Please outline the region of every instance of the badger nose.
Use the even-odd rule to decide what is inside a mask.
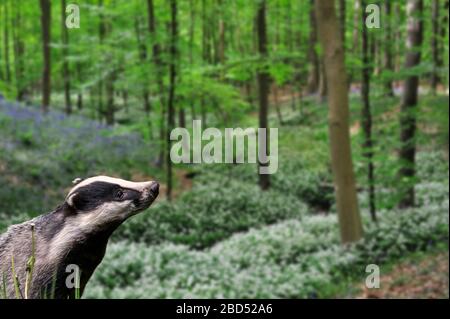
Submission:
[[[155,197],[158,196],[159,192],[159,185],[160,187],[159,183],[155,182],[154,181],[150,187],[150,190]]]

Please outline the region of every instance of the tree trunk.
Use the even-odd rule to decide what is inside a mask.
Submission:
[[[4,54],[3,49],[3,47],[1,47],[5,44],[0,42],[0,61],[2,61],[2,55]],[[3,81],[5,79],[3,71],[3,70],[0,66],[0,81]],[[0,21],[4,21],[3,14],[3,6],[0,6]],[[1,33],[1,24],[0,26],[0,35]]]
[[[349,112],[348,89],[344,59],[344,53],[337,19],[335,9],[334,1],[315,1],[315,10],[318,24],[319,38],[324,49],[324,61],[329,92],[329,130],[331,153],[332,167],[333,171],[340,227],[341,231],[341,238],[343,243],[353,242],[359,240],[363,235],[363,231],[357,198],[351,151],[351,147],[349,131]]]
[[[415,145],[416,123],[416,109],[418,98],[418,92],[419,80],[418,76],[409,76],[404,83],[404,88],[401,106],[400,123],[401,134],[400,139],[401,143],[399,156],[401,164],[401,168],[399,172],[399,181],[406,181],[405,190],[402,189],[402,197],[399,203],[399,207],[410,207],[414,205],[415,198],[414,185],[412,184],[415,173],[415,159],[416,149]],[[407,49],[405,69],[413,68],[420,63],[421,55],[421,48],[423,40],[423,23],[422,19],[423,7],[423,0],[408,0],[407,5],[407,13],[408,17],[407,28],[407,38],[406,45]]]
[[[309,67],[309,71],[306,90],[308,94],[316,94],[319,86],[319,76],[320,78],[319,69],[319,59],[316,50],[317,37],[317,33],[316,18],[314,14],[314,0],[310,0],[310,25],[309,44],[308,55]]]
[[[259,95],[259,128],[265,128],[267,132],[266,137],[266,141],[262,140],[262,136],[258,136],[259,141],[259,145],[268,145],[269,140],[268,123],[268,105],[269,83],[269,75],[265,66],[258,70],[257,79],[258,77]],[[258,49],[261,59],[266,60],[267,56],[267,43],[266,10],[266,0],[261,0],[257,10],[256,27],[258,38]],[[267,190],[270,186],[270,179],[268,174],[259,174],[259,184],[262,190]],[[268,164],[258,162],[259,168]]]
[[[24,82],[24,61],[25,45],[23,40],[21,37],[22,30],[21,29],[22,22],[21,7],[21,3],[17,3],[15,16],[12,28],[15,58],[14,60],[15,68],[15,72],[17,95],[17,100],[21,101],[24,99],[26,90]]]
[[[225,39],[225,24],[223,16],[224,9],[223,5],[222,0],[218,0],[218,6],[220,10],[219,16],[218,27],[219,38],[218,47],[218,57],[220,65],[225,63],[225,44],[226,46]]]
[[[45,113],[48,111],[50,102],[51,86],[51,56],[50,52],[51,24],[51,4],[50,0],[40,0],[41,16],[42,40],[43,56],[44,64],[43,62],[42,85],[42,109]]]
[[[366,5],[365,0],[362,0],[362,62],[363,64],[362,73],[361,96],[363,104],[362,113],[362,125],[364,133],[363,154],[367,162],[367,177],[369,188],[369,200],[370,214],[373,221],[376,222],[375,189],[373,154],[372,125],[372,119],[370,103],[370,77],[371,69],[369,65],[370,62],[369,57],[369,43],[367,27],[365,27],[365,23],[367,16],[365,9]]]
[[[171,30],[170,45],[170,55],[169,78],[169,87],[168,106],[167,129],[167,152],[166,156],[167,174],[167,197],[170,201],[172,199],[173,177],[172,166],[172,162],[170,156],[170,151],[172,143],[170,138],[170,134],[175,125],[175,101],[176,79],[177,74],[176,73],[177,46],[178,36],[177,13],[177,0],[170,0],[171,16],[171,25],[170,32]]]
[[[394,70],[393,60],[392,53],[393,39],[392,35],[391,6],[391,1],[385,1],[384,5],[385,13],[385,37],[384,42],[385,40],[384,51],[384,70],[393,72]],[[385,91],[388,96],[393,97],[394,95],[392,80],[388,79],[385,83]]]
[[[101,122],[105,115],[105,111],[103,105],[103,86],[104,88],[102,77],[99,81],[98,86],[98,110],[99,122],[100,120]],[[99,17],[100,21],[99,22],[99,39],[100,45],[103,44],[104,39],[106,34],[106,28],[104,18],[104,16],[102,12],[100,12]],[[103,10],[103,0],[98,0],[98,5],[100,8],[100,10]]]
[[[6,1],[4,5],[4,49],[5,69],[6,80],[9,84],[11,81],[11,70],[10,63],[9,34],[9,18],[8,13],[9,1]]]
[[[135,28],[137,43],[138,44],[139,58],[142,63],[145,63],[147,59],[147,48],[144,42],[142,41],[141,36],[139,19],[136,16],[135,23]],[[148,120],[150,115],[151,110],[150,95],[148,88],[149,83],[148,82],[146,78],[142,86],[144,86],[142,94],[144,107],[144,111]],[[149,127],[149,128],[151,132],[151,128]],[[150,124],[150,120],[148,123]]]
[[[65,23],[66,17],[66,0],[61,0],[61,29],[62,27],[61,33],[63,46],[62,53],[63,57],[62,74],[64,84],[65,106],[66,114],[72,114],[72,109],[70,91],[70,78],[69,65],[67,60],[68,56],[68,44],[69,46],[68,30]]]
[[[432,23],[431,46],[431,51],[433,66],[433,70],[431,76],[431,83],[430,83],[433,94],[437,94],[436,93],[437,86],[439,82],[439,78],[437,69],[438,69],[440,63],[439,50],[439,38],[440,34],[439,21],[439,0],[432,0]]]
[[[160,117],[159,140],[161,144],[160,152],[158,161],[159,167],[164,165],[165,152],[166,144],[166,128],[165,124],[166,112],[166,101],[164,95],[163,71],[163,67],[162,62],[160,56],[160,46],[157,38],[156,29],[156,21],[154,11],[154,4],[153,0],[147,0],[148,24],[149,31],[152,41],[152,52],[153,62],[156,68],[156,81],[159,89],[161,110]]]
[[[81,90],[77,92],[77,108],[78,110],[82,110],[83,108],[83,94]],[[79,83],[82,83],[82,67],[81,62],[78,62],[76,65],[78,79]]]
[[[117,75],[117,70],[113,69],[106,79],[105,89],[106,91],[106,109],[105,116],[106,124],[109,125],[114,125],[115,121],[115,110],[114,91],[115,93],[114,87],[114,83],[116,79]]]

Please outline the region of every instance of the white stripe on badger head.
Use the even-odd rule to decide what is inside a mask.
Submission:
[[[95,176],[97,177],[92,177],[84,180],[71,189],[71,190],[67,196],[68,199],[72,193],[73,194],[77,189],[86,186],[95,182],[104,182],[118,185],[124,188],[132,189],[141,192],[152,185],[153,181],[145,182],[133,182],[117,178],[110,177],[106,176]]]

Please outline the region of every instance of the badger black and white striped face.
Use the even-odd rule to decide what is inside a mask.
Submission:
[[[83,180],[71,189],[66,199],[67,204],[73,208],[80,226],[100,226],[109,224],[111,222],[121,222],[143,210],[147,209],[153,202],[159,194],[159,184],[153,181],[147,182],[132,182],[120,179],[103,176],[99,176]]]

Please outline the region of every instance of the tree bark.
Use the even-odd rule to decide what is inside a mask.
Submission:
[[[364,133],[363,154],[367,162],[367,175],[369,194],[369,205],[371,218],[375,222],[377,221],[375,199],[375,181],[374,174],[373,151],[372,128],[372,117],[370,103],[370,79],[371,69],[369,65],[369,41],[367,28],[365,25],[367,14],[365,10],[366,5],[365,0],[362,0],[362,64],[363,62],[362,74],[361,95],[363,103],[362,114],[362,125]]]
[[[334,1],[315,1],[315,10],[318,24],[319,38],[324,49],[324,61],[329,92],[329,130],[332,166],[341,234],[341,238],[343,243],[353,242],[359,240],[363,235],[363,230],[359,211],[352,160],[349,127],[349,114],[348,87],[344,59],[344,53],[336,14]]]
[[[21,27],[22,24],[21,3],[17,3],[15,7],[15,16],[12,28],[15,58],[14,60],[15,68],[15,72],[17,96],[17,100],[22,101],[25,96],[26,88],[24,82],[24,61],[25,45],[23,40],[21,37],[22,32]]]
[[[399,171],[399,181],[406,181],[405,190],[402,189],[402,197],[398,206],[402,208],[414,206],[415,198],[414,185],[411,183],[415,175],[415,159],[416,149],[415,145],[416,125],[416,109],[418,98],[419,77],[415,75],[407,77],[405,81],[401,106],[400,123],[400,128],[401,132],[400,139],[401,143],[399,156],[401,167]],[[408,0],[407,5],[407,13],[408,17],[407,26],[407,39],[406,44],[407,50],[405,68],[406,69],[419,65],[421,57],[421,48],[423,40],[423,22],[422,18],[423,8],[423,0]]]
[[[435,94],[439,80],[438,72],[437,70],[440,64],[439,39],[440,35],[439,20],[439,0],[432,0],[432,23],[431,46],[431,52],[433,63],[433,70],[431,76],[431,83],[430,83],[433,94]]]
[[[384,4],[385,14],[385,30],[384,61],[384,69],[393,72],[394,70],[393,60],[392,53],[393,39],[392,35],[391,6],[391,2],[386,0]],[[391,97],[395,96],[394,95],[393,86],[392,80],[388,79],[385,83],[385,90],[387,95]]]
[[[4,5],[4,50],[5,70],[6,80],[9,84],[11,81],[11,72],[10,61],[9,36],[9,27],[8,29],[9,21],[9,15],[8,13],[9,1],[6,1]]]
[[[51,27],[51,4],[50,0],[40,0],[41,16],[42,43],[43,53],[43,59],[42,88],[42,110],[46,113],[48,111],[50,102],[51,86],[51,58],[50,49]]]
[[[260,140],[259,145],[268,145],[269,140],[268,123],[268,105],[269,83],[269,76],[265,65],[259,69],[257,74],[259,90],[259,128],[265,128],[267,133],[266,136],[266,141],[262,140],[262,136],[257,136]],[[256,26],[258,38],[258,51],[263,63],[266,63],[267,53],[267,37],[266,14],[266,0],[261,0],[257,9]],[[267,190],[270,186],[270,175],[266,174],[259,174],[259,184],[262,190]],[[258,166],[261,167],[268,164],[258,162]]]
[[[77,92],[77,108],[78,110],[82,110],[83,108],[83,94],[81,90]],[[77,62],[76,67],[78,79],[79,83],[82,83],[82,66],[81,62]]]
[[[61,29],[62,27],[61,33],[63,46],[62,53],[63,57],[62,74],[64,85],[65,106],[66,114],[72,114],[72,109],[70,91],[70,76],[69,65],[67,60],[68,54],[68,48],[69,42],[68,31],[65,23],[66,17],[66,0],[61,0]]]
[[[154,4],[153,0],[147,0],[148,26],[149,31],[152,41],[152,54],[153,62],[156,68],[156,81],[159,89],[161,110],[160,117],[159,138],[161,145],[159,157],[158,161],[159,167],[164,165],[166,142],[166,127],[165,123],[166,117],[166,100],[163,92],[165,92],[164,88],[163,77],[163,67],[162,62],[160,56],[160,47],[156,32],[156,20],[154,10]]]
[[[170,0],[171,25],[170,32],[171,30],[170,45],[170,54],[169,77],[169,87],[168,106],[167,129],[167,152],[166,156],[167,174],[167,197],[170,201],[172,199],[173,177],[172,166],[172,162],[170,156],[170,151],[172,142],[170,138],[170,133],[175,125],[175,101],[176,79],[177,74],[176,73],[177,45],[178,38],[177,5],[177,0]]]
[[[346,0],[339,0],[339,13],[340,27],[342,43],[343,43],[344,53],[345,55],[346,45],[345,37],[346,33]]]
[[[105,111],[103,105],[103,86],[104,88],[102,77],[99,81],[98,86],[98,106],[97,104],[99,121],[103,119],[105,115]],[[102,12],[103,11],[101,11],[99,15],[99,39],[100,45],[102,45],[105,37],[106,35],[106,29],[104,16]],[[103,0],[98,0],[98,5],[101,9],[99,10],[103,10]]]

